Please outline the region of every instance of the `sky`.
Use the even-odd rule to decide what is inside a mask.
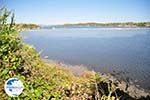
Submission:
[[[15,13],[15,19],[16,23],[31,23],[40,24],[51,25],[69,23],[75,23],[94,22],[102,23],[117,22],[144,22],[149,21],[150,23],[150,0],[0,0],[0,7],[4,6]]]

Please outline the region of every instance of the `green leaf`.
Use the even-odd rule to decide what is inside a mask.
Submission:
[[[4,75],[7,75],[8,71],[7,69],[4,69],[1,73],[2,77]]]

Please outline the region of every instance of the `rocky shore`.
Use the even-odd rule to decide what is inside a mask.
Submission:
[[[123,98],[120,100],[127,100],[125,99],[132,100],[136,99],[139,100],[150,100],[150,91],[148,91],[131,82],[126,82],[123,80],[118,79],[114,76],[116,75],[109,74],[105,74],[99,73],[103,81],[104,80],[108,82],[106,83],[111,83],[115,85],[117,87],[116,92],[116,93],[118,96],[122,96],[123,94]],[[89,71],[86,66],[80,65],[70,65],[63,63],[59,61],[50,60],[46,59],[43,60],[46,61],[48,63],[53,63],[58,64],[58,66],[65,68],[72,72],[75,76],[82,76],[83,73],[87,71]],[[106,93],[107,95],[108,90],[106,89],[107,85],[106,88],[104,83],[103,85],[105,87],[101,87],[101,89],[103,89]],[[91,71],[91,72],[96,73],[95,71]]]

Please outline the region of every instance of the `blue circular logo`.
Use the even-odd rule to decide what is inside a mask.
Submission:
[[[4,88],[5,91],[9,96],[14,97],[18,96],[23,92],[24,86],[22,82],[16,78],[12,78],[8,79],[5,83]]]

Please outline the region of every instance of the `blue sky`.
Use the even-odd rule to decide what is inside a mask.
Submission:
[[[69,23],[88,22],[137,22],[150,21],[150,0],[0,0],[0,6],[4,6],[14,11],[16,16],[15,19],[17,23],[27,23],[46,24],[60,24]]]

